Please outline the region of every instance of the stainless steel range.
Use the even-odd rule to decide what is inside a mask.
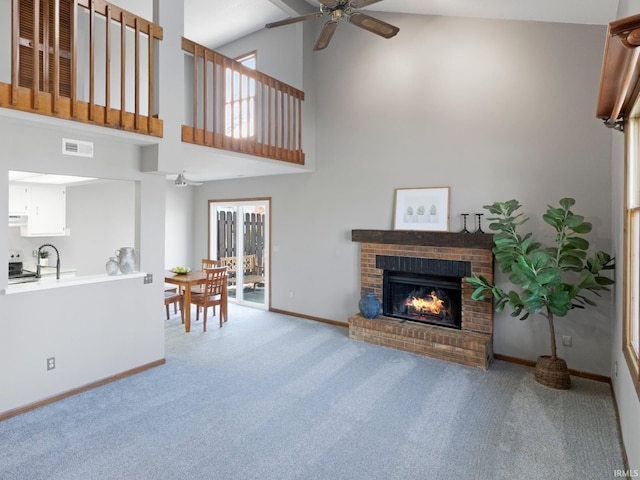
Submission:
[[[32,272],[23,268],[22,253],[20,250],[11,250],[8,255],[9,259],[8,280],[8,285],[23,283],[33,282],[37,281],[36,272]]]

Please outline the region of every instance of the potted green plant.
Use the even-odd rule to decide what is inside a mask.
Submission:
[[[40,259],[39,262],[41,266],[48,266],[48,261],[49,253],[51,253],[47,250],[40,250],[39,255]]]
[[[414,222],[414,211],[412,207],[413,206],[407,206],[406,211],[405,218],[405,222],[407,223]]]
[[[555,230],[555,238],[552,246],[546,247],[534,239],[531,233],[520,234],[521,227],[529,219],[516,212],[521,206],[517,200],[498,202],[483,207],[493,214],[489,228],[495,232],[493,252],[500,271],[508,275],[509,280],[517,289],[506,292],[480,275],[474,274],[466,279],[474,288],[472,298],[477,301],[483,300],[492,295],[495,301],[495,310],[499,312],[508,306],[512,311],[512,316],[525,320],[532,314],[540,314],[548,320],[550,339],[551,355],[538,357],[535,374],[536,381],[552,388],[566,389],[570,387],[570,378],[565,361],[557,356],[554,324],[555,317],[564,317],[571,309],[597,305],[594,301],[583,294],[589,292],[599,295],[599,291],[606,290],[615,282],[601,273],[614,268],[614,258],[600,250],[588,257],[589,243],[583,236],[592,230],[592,224],[585,221],[583,216],[575,214],[570,210],[576,201],[571,198],[562,198],[559,207],[548,206],[543,221]]]
[[[430,208],[430,220],[432,223],[436,223],[438,222],[437,213],[437,208],[435,204],[432,204]]]

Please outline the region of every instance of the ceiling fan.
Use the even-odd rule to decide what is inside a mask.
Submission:
[[[356,10],[376,3],[382,0],[318,0],[320,4],[320,11],[267,24],[265,28],[272,28],[317,18],[327,14],[331,17],[325,24],[318,38],[314,47],[314,51],[322,50],[327,47],[338,25],[339,21],[346,17],[349,22],[370,32],[388,39],[394,36],[399,32],[399,28],[365,14]]]
[[[185,176],[185,171],[181,172],[183,173],[178,174],[174,182],[177,187],[194,186],[198,186],[203,185],[203,183],[195,182],[188,180]]]

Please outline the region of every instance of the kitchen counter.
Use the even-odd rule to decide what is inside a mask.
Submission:
[[[45,267],[41,267],[41,277],[56,276],[56,266],[47,266]],[[77,269],[75,268],[61,268],[60,273],[61,277],[64,276],[75,276]],[[29,271],[34,272],[36,271],[36,267],[28,268]]]
[[[31,292],[50,289],[70,287],[81,285],[117,281],[139,278],[143,280],[146,275],[146,272],[136,272],[129,274],[123,274],[111,276],[105,274],[90,276],[86,276],[76,277],[72,275],[63,276],[61,271],[61,277],[59,280],[55,278],[55,267],[53,267],[53,274],[43,274],[42,278],[35,282],[23,283],[13,285],[9,285],[6,289],[0,290],[0,294],[6,295]]]

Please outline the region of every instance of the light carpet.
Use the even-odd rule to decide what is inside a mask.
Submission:
[[[495,360],[487,372],[348,340],[347,329],[230,304],[229,322],[220,330],[215,317],[204,334],[199,322],[185,335],[178,313],[166,323],[166,364],[0,423],[0,478],[4,480],[175,479],[375,479],[576,480],[598,480],[612,478],[616,469],[624,469],[610,385],[575,377],[570,391],[557,391],[535,384],[531,368]]]

